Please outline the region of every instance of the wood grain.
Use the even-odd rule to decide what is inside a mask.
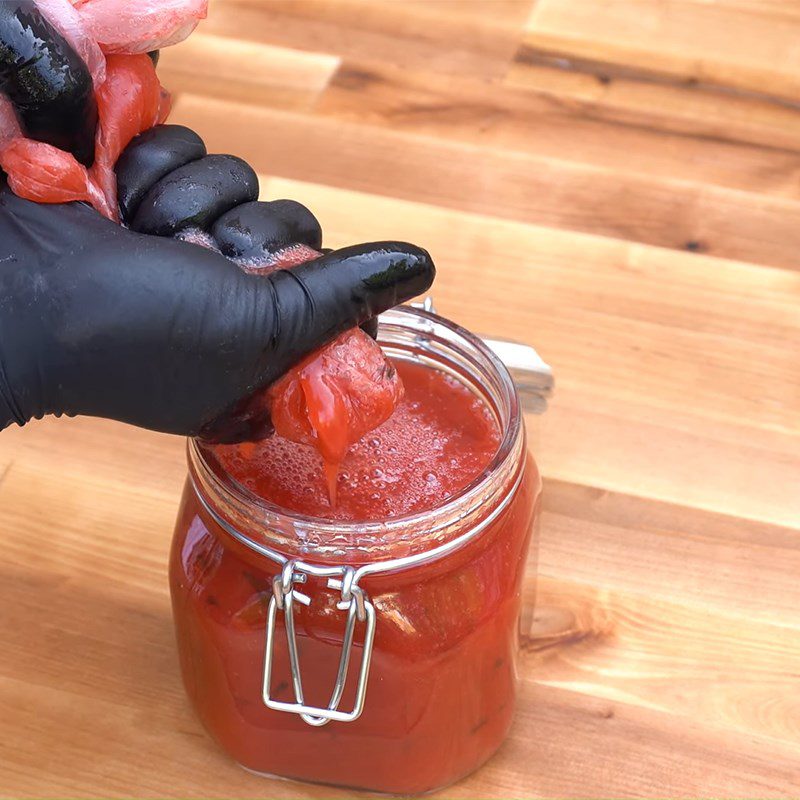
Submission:
[[[800,154],[795,146],[787,148],[756,146],[733,139],[727,128],[728,120],[717,120],[716,132],[710,128],[701,134],[696,125],[691,136],[666,130],[662,124],[615,116],[615,135],[610,138],[608,120],[588,106],[558,92],[525,90],[451,76],[433,77],[427,72],[347,61],[336,72],[314,111],[327,117],[378,126],[400,132],[410,132],[448,141],[462,141],[507,152],[523,152],[559,161],[588,163],[603,168],[655,177],[686,180],[765,194],[796,198],[797,179],[800,174]]]
[[[233,40],[198,32],[179,47],[165,49],[159,60],[159,74],[175,97],[185,92],[203,93],[203,95],[287,108],[308,108],[315,102],[320,92],[324,90],[340,63],[337,57],[325,54],[301,52],[287,48],[253,43],[243,39]]]
[[[530,92],[548,97],[594,121],[598,119],[651,130],[676,133],[698,138],[753,143],[769,150],[782,149],[797,150],[800,119],[792,102],[778,102],[753,92],[734,91],[724,86],[706,84],[636,68],[570,56],[563,56],[523,45],[517,52],[504,81],[507,86],[522,87]]]
[[[501,77],[519,44],[531,6],[530,0],[415,0],[411,2],[390,0],[346,0],[342,2],[279,0],[212,0],[208,20],[202,29],[208,33],[245,38],[252,41],[332,54],[342,57],[374,59],[405,67],[417,66],[435,73],[468,74],[478,78]]]
[[[601,4],[588,0],[537,0],[528,22],[525,41],[529,46],[663,72],[672,75],[796,100],[800,86],[797,74],[800,57],[795,46],[800,30],[800,17],[792,3],[685,0],[610,0]]]
[[[653,176],[589,163],[569,161],[451,139],[444,140],[364,123],[186,95],[177,100],[174,119],[207,130],[208,145],[218,151],[235,150],[265,173],[279,169],[281,176],[303,180],[311,168],[318,183],[420,201],[481,214],[490,208],[492,216],[543,225],[790,268],[797,267],[796,253],[800,244],[800,201],[679,179]],[[222,118],[230,123],[224,128],[217,123]]]
[[[212,0],[210,17],[187,43],[163,53],[159,72],[176,97],[174,120],[197,128],[213,151],[243,155],[258,169],[264,198],[293,197],[315,210],[330,247],[382,238],[415,241],[431,250],[439,269],[434,297],[441,312],[475,330],[533,343],[555,369],[558,389],[546,416],[527,419],[532,446],[546,479],[542,530],[524,589],[522,684],[515,726],[502,750],[479,772],[442,794],[449,798],[796,797],[800,788],[800,320],[800,125],[797,40],[800,5],[769,0]],[[0,796],[18,798],[352,797],[354,793],[266,780],[237,769],[210,741],[189,709],[178,675],[166,581],[166,555],[185,468],[183,441],[100,420],[48,420],[0,434]]]

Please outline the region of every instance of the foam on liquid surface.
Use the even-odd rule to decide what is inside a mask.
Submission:
[[[257,444],[218,446],[213,448],[223,466],[243,486],[275,504],[292,511],[333,520],[356,521],[383,519],[419,512],[441,504],[467,485],[485,469],[499,447],[499,433],[494,418],[485,404],[460,382],[437,370],[400,361],[396,365],[405,386],[405,397],[391,418],[351,447],[340,468],[336,507],[330,506],[322,459],[313,447],[288,441],[277,435]]]

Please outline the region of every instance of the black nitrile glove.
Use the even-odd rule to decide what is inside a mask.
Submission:
[[[426,290],[433,280],[434,268],[426,251],[400,242],[363,245],[331,253],[291,270],[264,276],[247,274],[221,254],[169,238],[195,228],[228,256],[259,260],[297,241],[318,250],[322,240],[318,223],[306,209],[290,201],[257,203],[258,181],[250,166],[231,156],[207,156],[201,139],[181,126],[161,126],[136,138],[117,163],[121,217],[130,230],[111,223],[83,204],[39,205],[14,196],[0,171],[0,428],[47,414],[102,416],[170,433],[254,439],[268,432],[268,420],[248,420],[247,427],[230,428],[218,424],[251,394],[270,383],[310,351],[386,309]],[[73,152],[84,164],[91,161],[96,114],[90,75],[82,61],[28,0],[0,1],[0,90],[12,100],[26,134]]]
[[[135,233],[109,222],[83,204],[46,206],[19,199],[4,185],[0,189],[0,428],[47,414],[88,415],[106,417],[157,430],[186,435],[196,435],[249,394],[275,380],[306,353],[383,310],[427,290],[435,271],[426,252],[409,244],[385,243],[345,248],[293,269],[262,276],[246,274],[223,256],[191,244]],[[240,430],[239,437],[264,434]]]
[[[344,248],[292,269],[263,276],[245,273],[224,256],[192,244],[135,232],[111,223],[83,204],[39,205],[15,197],[3,182],[0,192],[0,427],[49,414],[102,416],[162,431],[188,435],[221,430],[215,423],[256,390],[272,382],[307,353],[344,331],[428,289],[435,270],[427,252],[412,245],[392,242]],[[222,156],[204,157],[202,143],[188,129],[164,125],[139,137],[119,162],[120,197],[127,221],[146,220],[163,234],[201,223],[229,253],[250,256],[297,242],[319,247],[319,227],[310,212],[294,202],[253,203],[252,171],[240,160]],[[268,432],[267,420],[259,420],[225,438],[257,438]],[[207,159],[224,159],[238,180],[217,181],[218,170]]]
[[[87,67],[62,36],[41,14],[32,0],[0,0],[0,93],[7,95],[15,108],[23,133],[31,138],[46,142],[72,153],[82,163],[90,165],[94,158],[94,137],[98,117],[91,76]]]

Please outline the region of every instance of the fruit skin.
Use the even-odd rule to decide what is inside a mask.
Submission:
[[[15,194],[37,202],[50,203],[64,203],[76,201],[84,201],[93,204],[107,216],[113,212],[106,204],[105,198],[91,182],[87,169],[68,153],[45,143],[19,137],[10,142],[0,154],[0,165],[8,174],[8,184]]]
[[[385,357],[380,347],[363,331],[357,328],[346,332],[325,347],[313,353],[274,384],[267,393],[273,424],[277,433],[287,439],[316,447],[327,462],[340,463],[350,446],[390,417],[403,395],[403,385],[395,368]]]
[[[72,0],[88,32],[100,45],[104,53],[133,54],[145,53],[179,43],[189,36],[200,20],[207,16],[208,0]]]

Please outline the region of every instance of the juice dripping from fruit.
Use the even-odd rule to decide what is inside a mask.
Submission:
[[[379,345],[359,328],[345,333],[294,368],[268,390],[271,417],[277,434],[292,441],[312,445],[322,456],[331,507],[336,503],[338,473],[349,448],[391,416],[403,397],[403,384],[394,366],[386,358]]]
[[[337,495],[337,481],[341,463],[348,448],[346,418],[346,409],[341,394],[327,386],[320,366],[316,363],[310,366],[308,373],[300,378],[301,387],[305,397],[309,421],[316,432],[319,448],[323,460],[330,504],[335,507]]]
[[[486,469],[498,449],[500,437],[496,420],[485,402],[459,381],[438,370],[400,360],[394,365],[405,387],[405,394],[393,414],[382,424],[347,449],[338,474],[336,506],[329,504],[327,468],[318,448],[286,439],[278,433],[260,442],[235,445],[212,445],[212,451],[225,471],[251,492],[286,510],[314,517],[352,522],[385,519],[421,512],[440,505],[463,489]]]

